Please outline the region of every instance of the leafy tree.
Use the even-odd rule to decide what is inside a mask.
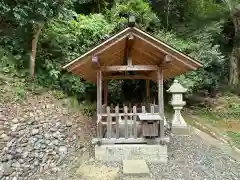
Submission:
[[[59,13],[63,13],[63,12],[68,5],[71,4],[71,1],[59,0],[60,1],[48,0],[35,0],[27,1],[29,0],[15,1],[11,1],[5,0],[0,3],[0,15],[1,19],[0,20],[1,24],[11,24],[11,29],[18,28],[26,29],[27,34],[21,36],[27,36],[31,38],[31,44],[30,67],[30,74],[33,78],[35,74],[35,64],[37,45],[38,40],[41,32],[44,26],[50,19],[59,15]]]
[[[230,71],[229,84],[232,88],[237,89],[235,88],[240,88],[240,1],[238,0],[224,0],[228,8],[230,17],[233,23],[234,27],[233,46],[231,55],[230,60]]]

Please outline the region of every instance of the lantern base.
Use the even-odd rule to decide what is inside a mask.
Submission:
[[[189,126],[184,127],[182,126],[172,126],[172,134],[182,136],[187,136],[191,135],[192,130],[191,129]]]

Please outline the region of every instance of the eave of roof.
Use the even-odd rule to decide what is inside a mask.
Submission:
[[[96,71],[95,73],[93,69],[91,69],[92,57],[99,53],[100,52],[107,52],[113,48],[115,46],[120,44],[121,40],[123,40],[129,36],[131,34],[135,36],[139,39],[139,41],[143,42],[150,48],[154,48],[165,55],[169,55],[171,56],[178,61],[178,65],[176,62],[175,66],[176,68],[179,64],[185,64],[187,68],[184,70],[172,73],[172,75],[168,75],[168,79],[173,77],[174,76],[180,75],[187,72],[188,71],[195,70],[203,66],[202,65],[202,64],[196,60],[188,56],[162,41],[139,29],[135,27],[129,27],[111,37],[93,48],[84,54],[69,63],[63,67],[63,68],[72,73],[78,75],[82,75],[84,79],[85,79],[91,82],[94,82],[96,78]],[[112,63],[107,61],[106,61],[105,63]],[[111,53],[109,53],[109,56],[111,56]],[[120,61],[121,57],[119,60]]]

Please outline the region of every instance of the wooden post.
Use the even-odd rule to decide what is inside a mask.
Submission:
[[[112,116],[110,115],[111,111],[110,113],[110,108],[108,105],[107,110],[107,138],[110,139],[112,135]]]
[[[108,80],[104,80],[104,104],[106,104],[107,106],[108,102]]]
[[[128,110],[127,106],[124,106],[124,114],[125,128],[125,139],[129,138],[128,137]]]
[[[98,138],[102,138],[102,125],[101,121],[102,105],[102,75],[101,71],[98,71],[97,74],[97,113],[98,119],[100,116],[100,120],[97,125],[98,125]]]
[[[137,139],[137,125],[136,120],[137,122],[137,117],[136,112],[137,114],[137,110],[136,106],[133,106],[133,129],[134,133],[132,134],[134,134],[134,138]]]
[[[159,125],[160,127],[160,138],[163,139],[164,137],[164,101],[163,97],[164,99],[163,94],[163,70],[161,66],[160,69],[159,68],[157,75],[158,73],[158,100],[159,112],[162,118],[162,121],[161,119]]]
[[[160,70],[159,68],[157,75],[158,73],[158,102],[159,108],[159,112],[163,117],[164,111],[164,101],[163,97],[164,99],[163,94],[163,71],[161,67]]]
[[[116,136],[117,140],[119,137],[119,117],[120,119],[119,114],[119,106],[117,106],[115,107],[116,119]]]

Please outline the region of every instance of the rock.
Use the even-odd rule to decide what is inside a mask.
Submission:
[[[2,134],[1,137],[3,140],[4,141],[6,142],[7,141],[11,140],[11,137],[5,134]]]
[[[14,131],[9,134],[13,137],[17,137],[18,136],[18,132],[16,132]]]
[[[60,144],[59,143],[59,142],[56,138],[54,141],[53,139],[53,144],[56,145]]]
[[[72,125],[72,121],[68,120],[67,122],[66,120],[66,125],[67,127],[71,127]]]
[[[39,133],[39,129],[33,129],[31,133],[33,134],[31,135],[35,135]]]
[[[15,118],[11,121],[14,123],[18,123],[18,119],[16,118]]]
[[[16,151],[16,152],[21,154],[23,151],[21,148],[17,148]]]
[[[63,146],[60,146],[58,150],[60,153],[65,153],[63,154],[67,153],[67,147]]]
[[[16,162],[12,164],[12,167],[19,168],[21,167],[19,166],[21,166],[19,162]]]
[[[51,137],[49,133],[45,133],[44,137],[47,139],[49,139]]]
[[[24,159],[28,157],[29,152],[28,151],[24,151],[22,155],[22,156]]]
[[[12,131],[16,131],[17,130],[18,124],[13,124],[11,128]]]
[[[4,163],[2,169],[4,177],[5,176],[7,176],[13,173],[13,168],[11,167],[11,163],[7,162],[9,163]]]
[[[13,158],[14,157],[10,154],[5,155],[7,156],[7,160],[12,160]]]

